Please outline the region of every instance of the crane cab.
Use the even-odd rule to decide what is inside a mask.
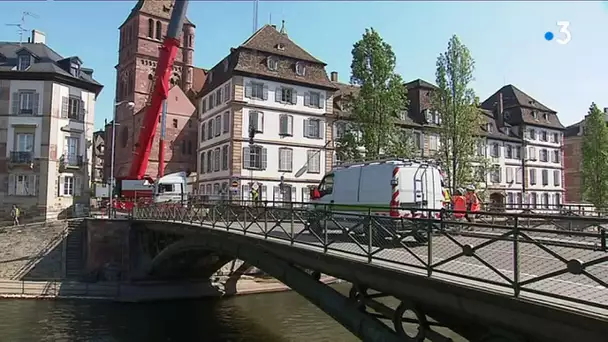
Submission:
[[[187,194],[187,177],[185,172],[178,172],[166,175],[157,180],[155,184],[154,201],[155,203],[168,202],[182,202]]]

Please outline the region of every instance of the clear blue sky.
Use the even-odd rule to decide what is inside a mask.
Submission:
[[[284,18],[290,38],[328,64],[327,71],[338,71],[342,81],[348,81],[352,44],[358,40],[366,27],[374,27],[394,49],[398,60],[398,71],[406,81],[419,78],[434,82],[435,60],[444,49],[451,34],[458,34],[471,51],[476,61],[475,88],[478,96],[483,100],[504,84],[513,84],[556,111],[564,125],[575,123],[583,117],[593,100],[601,107],[608,107],[608,7],[605,2],[527,2],[523,1],[505,2],[396,2],[339,2],[335,1],[313,2],[294,2],[262,1],[259,6],[259,24],[268,23],[270,16],[276,25]],[[136,1],[12,1],[0,3],[3,24],[20,22],[22,11],[34,12],[40,18],[26,18],[26,28],[39,29],[47,34],[47,44],[64,56],[77,55],[95,72],[94,77],[106,86],[98,99],[95,128],[101,128],[105,119],[110,119],[114,92],[115,72],[114,66],[117,61],[118,28]],[[212,67],[229,52],[230,47],[239,45],[252,34],[252,2],[232,2],[192,1],[189,7],[188,17],[197,26],[195,66]],[[569,21],[572,39],[566,46],[544,40],[545,31],[558,32],[557,21]],[[1,25],[0,41],[13,41],[19,39],[13,27]]]

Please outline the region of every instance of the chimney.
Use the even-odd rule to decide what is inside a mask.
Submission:
[[[270,26],[276,30],[277,28],[276,24],[273,24]]]
[[[500,91],[497,106],[496,120],[499,127],[504,127],[504,112],[503,99],[503,95]]]
[[[338,72],[334,71],[332,71],[330,75],[330,78],[332,82],[338,82]]]
[[[44,33],[40,31],[36,30],[32,30],[31,44],[32,43],[38,43],[45,44],[46,42],[46,37]]]

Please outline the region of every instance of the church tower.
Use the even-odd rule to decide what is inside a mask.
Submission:
[[[116,67],[116,103],[134,102],[135,108],[129,108],[125,105],[119,105],[116,109],[117,126],[116,133],[115,177],[125,176],[128,170],[146,108],[152,99],[150,95],[154,85],[154,74],[159,56],[159,51],[167,31],[173,6],[174,0],[138,0],[119,30],[118,63]],[[174,144],[187,146],[189,138],[196,142],[196,135],[192,138],[188,128],[195,126],[190,122],[192,113],[188,113],[191,103],[180,105],[181,97],[174,97],[168,100],[167,131],[167,144],[166,159],[168,163],[167,172],[179,171],[181,165],[168,166],[172,162],[182,163],[175,153]],[[195,27],[187,18],[183,26],[179,49],[176,56],[170,84],[180,88],[185,94],[192,87],[195,32]],[[158,142],[153,147],[148,174],[154,177],[157,168]],[[183,156],[185,160],[191,160],[192,156]],[[158,140],[158,133],[154,139]]]

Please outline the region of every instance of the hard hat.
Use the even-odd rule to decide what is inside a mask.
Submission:
[[[462,194],[466,191],[462,188],[458,188],[456,191],[461,194]]]
[[[468,186],[467,186],[466,190],[469,191],[475,191],[475,187],[474,185],[470,185]]]

